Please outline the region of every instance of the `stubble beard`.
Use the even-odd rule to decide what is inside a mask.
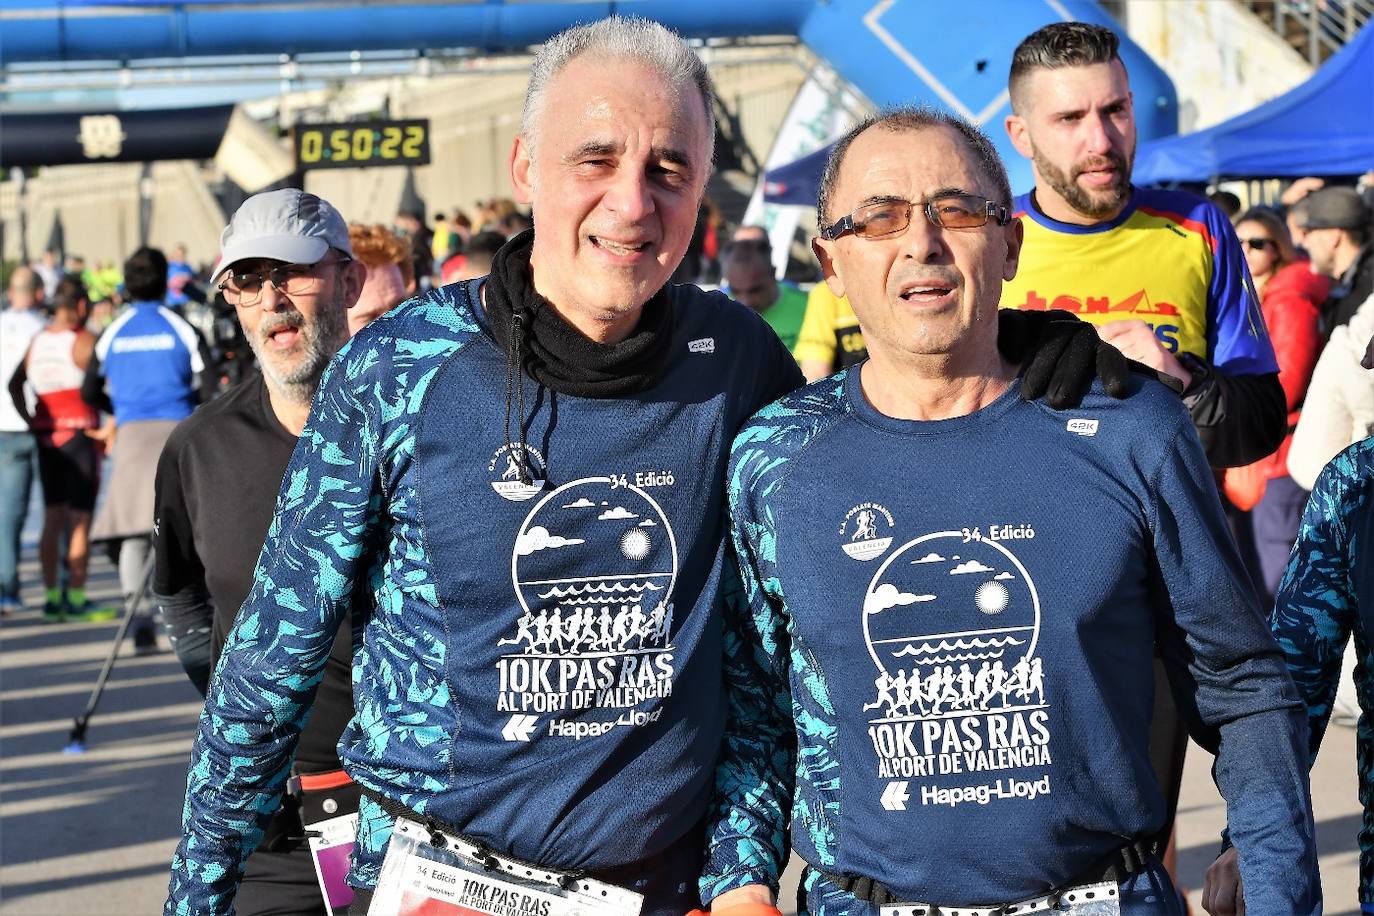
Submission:
[[[1095,164],[1104,160],[1115,166],[1118,170],[1116,183],[1098,192],[1091,192],[1078,185],[1076,178],[1083,169],[1075,165],[1075,174],[1069,174],[1061,170],[1035,149],[1032,158],[1039,173],[1050,187],[1075,211],[1086,217],[1099,220],[1108,219],[1118,214],[1129,197],[1133,155],[1124,158],[1114,152],[1100,158]]]

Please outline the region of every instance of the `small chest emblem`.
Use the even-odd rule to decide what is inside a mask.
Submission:
[[[707,337],[689,341],[688,346],[689,353],[705,353],[707,354],[715,352],[715,342],[713,337]]]
[[[543,491],[546,483],[546,462],[540,450],[528,445],[523,446],[524,465],[531,479],[530,483],[523,483],[520,478],[520,464],[517,460],[517,454],[522,447],[518,444],[506,444],[497,449],[489,463],[488,468],[493,490],[503,498],[513,501],[526,501]]]
[[[1097,434],[1099,426],[1099,421],[1095,419],[1079,418],[1068,420],[1066,427],[1067,431],[1086,437],[1092,437]]]
[[[850,509],[839,527],[839,533],[842,539],[840,546],[847,555],[856,560],[869,561],[881,555],[891,544],[894,521],[890,512],[879,503],[865,502]]]

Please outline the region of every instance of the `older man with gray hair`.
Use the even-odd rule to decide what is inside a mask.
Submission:
[[[728,577],[722,509],[727,442],[748,415],[802,381],[789,353],[760,317],[719,295],[667,283],[690,241],[713,157],[713,95],[706,69],[690,48],[658,24],[613,17],[556,35],[537,54],[509,170],[518,198],[533,205],[538,228],[513,237],[497,254],[489,276],[441,288],[401,305],[359,332],[326,373],[292,460],[250,592],[230,632],[193,752],[183,840],[175,856],[167,914],[228,913],[241,870],[277,800],[332,640],[349,607],[376,606],[369,620],[353,615],[355,716],[339,743],[340,759],[364,792],[349,880],[359,891],[350,911],[401,912],[680,914],[697,905],[705,817],[724,718],[720,657],[740,649],[721,635],[719,607]],[[1040,351],[1069,367],[1068,389],[1091,373],[1097,338],[1072,332]]]

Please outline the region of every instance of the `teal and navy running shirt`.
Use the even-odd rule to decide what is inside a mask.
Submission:
[[[363,786],[510,854],[554,868],[599,870],[639,862],[696,831],[705,813],[723,720],[719,603],[725,550],[724,475],[730,440],[750,414],[802,381],[793,359],[760,317],[720,295],[675,286],[671,360],[659,383],[641,394],[611,400],[558,395],[526,379],[525,460],[535,481],[523,484],[506,428],[506,355],[481,326],[473,305],[480,281],[434,290],[378,319],[358,334],[330,365],[285,477],[251,592],[231,631],[207,698],[189,772],[183,841],[175,853],[167,914],[227,913],[243,866],[279,797],[301,729],[355,583],[370,583],[377,610],[356,639],[353,678],[356,713],[339,746],[345,769]],[[393,820],[365,798],[351,882],[374,887]]]
[[[1221,752],[1215,770],[1241,854],[1249,912],[1290,915],[1320,911],[1301,706],[1227,531],[1212,477],[1186,409],[1163,385],[1135,377],[1131,397],[1113,401],[1096,384],[1078,409],[1060,411],[1018,398],[1015,385],[990,405],[967,416],[935,422],[900,421],[875,412],[860,391],[861,366],[786,396],[748,422],[732,446],[728,493],[745,600],[726,605],[728,723],[713,809],[703,900],[751,882],[777,886],[789,818],[793,850],[823,872],[875,878],[905,900],[952,906],[1009,903],[1061,886],[1125,843],[1160,830],[1166,806],[1148,757],[1156,640],[1195,737]]]
[[[1357,662],[1354,672],[1360,715],[1357,730],[1357,761],[1363,817],[1360,833],[1360,900],[1364,913],[1374,913],[1374,737],[1369,716],[1374,708],[1374,656],[1371,652],[1371,636],[1374,632],[1374,438],[1366,438],[1338,454],[1319,474],[1306,507],[1290,561],[1278,590],[1271,624],[1308,711],[1310,756],[1315,762],[1335,701],[1346,642],[1353,637]]]

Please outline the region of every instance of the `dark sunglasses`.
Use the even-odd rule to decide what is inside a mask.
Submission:
[[[1275,247],[1275,243],[1273,239],[1255,237],[1257,238],[1241,239],[1240,241],[1243,246],[1255,251],[1261,251]]]

